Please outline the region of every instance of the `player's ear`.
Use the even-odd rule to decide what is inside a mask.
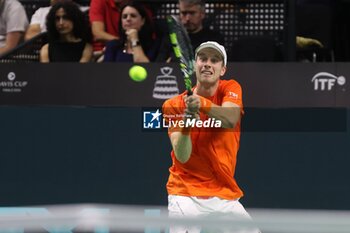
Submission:
[[[223,75],[225,74],[227,69],[226,66],[222,66],[220,74],[221,76],[225,76]]]
[[[195,71],[197,67],[197,63],[196,60],[197,62],[197,57],[193,60],[193,65],[194,71]]]

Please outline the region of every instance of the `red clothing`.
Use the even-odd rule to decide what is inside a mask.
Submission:
[[[90,22],[99,21],[104,23],[106,32],[111,34],[115,36],[119,36],[119,29],[120,11],[120,7],[115,4],[114,0],[91,0],[89,12]],[[103,43],[98,42],[94,41],[93,45],[94,49],[94,51],[99,51],[103,49],[104,45]]]
[[[238,122],[234,129],[222,129],[224,128],[214,129],[192,128],[191,132],[192,148],[192,152],[189,160],[183,164],[177,160],[173,150],[171,153],[173,164],[169,170],[170,174],[167,186],[168,194],[172,195],[193,196],[214,196],[230,200],[239,198],[244,195],[234,178],[237,154],[239,148],[240,134],[240,122]],[[226,101],[232,102],[240,106],[242,115],[243,113],[242,92],[239,84],[233,80],[220,80],[219,86],[215,94],[209,99],[215,104],[220,106]],[[184,113],[185,105],[183,98],[184,93],[166,101],[163,106],[163,112],[164,116],[177,116]],[[200,113],[201,120],[209,119],[207,115]],[[170,134],[175,129],[168,129]]]

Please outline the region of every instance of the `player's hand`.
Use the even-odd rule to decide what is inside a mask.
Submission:
[[[199,112],[200,106],[200,100],[199,96],[195,95],[191,95],[189,96],[184,96],[184,100],[186,107],[189,112],[194,113]]]
[[[192,96],[184,96],[184,101],[186,106],[185,113],[195,116],[197,119],[197,114],[199,118],[199,116],[200,100],[199,96],[195,95],[190,95]]]
[[[200,119],[200,115],[199,112],[189,112],[188,109],[185,109],[185,113],[183,114],[185,114],[184,119],[194,119],[198,120]]]

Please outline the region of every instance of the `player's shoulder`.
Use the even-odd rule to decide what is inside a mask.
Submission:
[[[177,107],[175,106],[180,106],[182,101],[183,101],[183,97],[185,94],[186,93],[182,93],[178,95],[177,95],[166,100],[163,104],[163,106],[167,106],[168,107],[172,106]]]
[[[162,112],[165,114],[173,114],[178,113],[183,111],[185,105],[183,99],[184,93],[179,95],[178,95],[166,100],[163,104],[162,108]]]
[[[220,80],[220,84],[219,85],[224,88],[229,87],[237,88],[241,88],[241,86],[238,81],[237,81],[234,79],[231,79],[227,80]]]

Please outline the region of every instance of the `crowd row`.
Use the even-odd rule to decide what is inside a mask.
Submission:
[[[89,7],[80,6],[71,0],[50,0],[50,6],[40,8],[33,14],[29,24],[24,8],[18,0],[0,0],[0,55],[14,48],[24,40],[29,40],[40,33],[47,32],[47,43],[40,49],[40,62],[89,62],[93,61],[102,62],[148,62],[152,61],[169,62],[175,59],[170,42],[166,27],[160,27],[155,23],[153,10],[136,0],[91,0]],[[224,45],[224,38],[220,33],[204,26],[203,21],[205,17],[205,2],[201,0],[179,0],[178,5],[180,14],[178,16],[181,22],[188,31],[192,46],[195,50],[203,41],[216,41]]]

